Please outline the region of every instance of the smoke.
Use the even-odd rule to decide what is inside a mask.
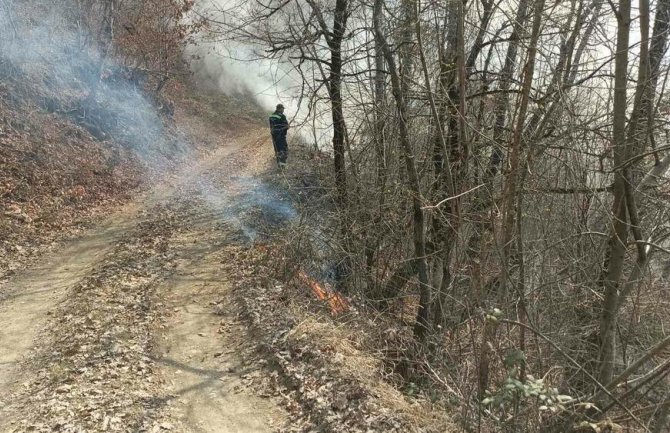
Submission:
[[[76,7],[65,2],[4,2],[0,10],[0,80],[15,83],[14,90],[22,94],[13,96],[20,103],[30,100],[47,110],[65,115],[88,130],[92,135],[101,140],[114,140],[142,155],[147,163],[161,164],[162,157],[171,155],[179,147],[167,138],[163,122],[155,107],[143,91],[148,76],[118,64],[94,42],[96,38],[78,24]]]
[[[198,178],[196,184],[198,192],[209,208],[222,220],[243,235],[246,241],[253,242],[266,238],[277,228],[289,223],[298,216],[296,209],[273,188],[258,179],[246,177],[237,177],[230,179],[231,183],[222,188],[214,184],[211,179],[204,176]]]
[[[296,97],[293,90],[296,84],[288,72],[282,70],[278,64],[258,57],[252,48],[240,44],[229,42],[225,44],[200,40],[198,45],[189,45],[186,49],[187,56],[191,57],[191,67],[198,80],[205,85],[215,86],[219,90],[231,96],[239,96],[252,95],[257,103],[265,110],[272,110],[276,104],[281,103],[288,107],[295,109],[294,101]]]
[[[234,97],[250,97],[263,109],[270,113],[279,102],[285,106],[287,116],[291,122],[292,134],[296,134],[306,142],[321,145],[328,143],[332,137],[328,106],[323,102],[311,102],[303,98],[305,91],[303,78],[293,62],[285,56],[272,56],[267,51],[268,47],[249,40],[244,41],[216,32],[212,32],[206,27],[185,50],[186,58],[197,81],[201,85]],[[204,17],[212,22],[223,23],[222,28],[228,27],[233,22],[246,22],[252,14],[248,2],[237,0],[199,0],[196,5],[195,17]],[[317,73],[303,64],[302,74]],[[279,21],[274,25],[282,25]]]

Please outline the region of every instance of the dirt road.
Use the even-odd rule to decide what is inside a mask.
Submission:
[[[278,194],[256,177],[270,160],[271,147],[265,141],[265,131],[255,131],[236,141],[232,140],[212,156],[194,163],[127,206],[97,228],[43,258],[39,264],[19,274],[0,287],[0,432],[45,431],[80,432],[114,431],[237,432],[270,432],[284,420],[277,402],[248,386],[257,377],[264,374],[251,342],[226,295],[229,284],[221,265],[233,259],[232,251],[259,236],[271,224],[277,224],[292,218],[295,212]]]

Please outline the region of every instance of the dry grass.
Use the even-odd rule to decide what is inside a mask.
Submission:
[[[340,374],[356,381],[368,391],[374,404],[404,419],[407,425],[414,426],[416,431],[443,432],[456,431],[457,427],[445,411],[425,399],[407,396],[386,380],[384,362],[373,348],[367,346],[360,336],[361,330],[349,327],[347,323],[338,323],[324,314],[314,312],[305,308],[301,301],[289,304],[289,315],[301,321],[290,331],[286,338],[298,347],[307,344],[317,344],[323,352],[331,352],[331,359]]]

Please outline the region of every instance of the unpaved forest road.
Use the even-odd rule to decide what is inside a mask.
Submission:
[[[263,218],[276,223],[292,218],[295,211],[255,177],[269,160],[265,131],[256,131],[239,140],[234,140],[206,159],[193,164],[127,206],[91,232],[42,258],[41,262],[0,286],[0,432],[45,431],[80,432],[110,431],[239,432],[269,432],[284,421],[276,401],[257,395],[247,384],[262,373],[243,325],[239,321],[234,305],[226,297],[228,286],[222,264],[233,259],[234,249],[263,230]]]

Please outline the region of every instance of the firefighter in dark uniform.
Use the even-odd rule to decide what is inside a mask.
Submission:
[[[274,113],[270,115],[269,120],[273,144],[278,165],[280,168],[284,168],[286,164],[288,153],[288,147],[286,138],[289,127],[287,119],[284,114],[284,107],[282,104],[278,104]]]

